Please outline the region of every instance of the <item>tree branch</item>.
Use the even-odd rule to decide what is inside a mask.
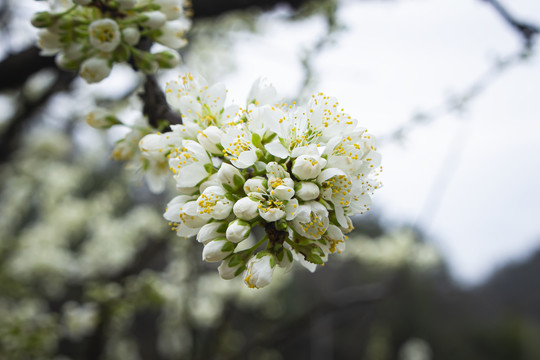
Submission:
[[[498,0],[482,0],[493,6],[494,8],[504,20],[520,34],[524,41],[526,49],[531,49],[534,42],[534,37],[540,33],[540,27],[518,20],[513,16],[509,12]]]

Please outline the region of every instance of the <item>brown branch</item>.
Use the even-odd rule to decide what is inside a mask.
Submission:
[[[518,20],[497,0],[482,0],[493,6],[493,7],[509,25],[517,31],[524,40],[526,49],[531,49],[534,43],[534,37],[540,33],[540,27]]]
[[[181,124],[182,122],[181,116],[175,112],[169,107],[164,94],[157,83],[155,76],[147,74],[144,86],[144,91],[140,96],[144,103],[143,112],[148,118],[149,124],[156,128],[160,128],[160,122],[165,119],[170,125],[175,124]],[[160,129],[161,130],[170,130],[167,126],[165,129]]]
[[[10,55],[2,61],[0,63],[0,90],[13,89],[19,87],[32,75],[40,70],[47,68],[57,68],[53,57],[45,57],[39,55],[40,50],[36,47],[31,47],[18,53]]]

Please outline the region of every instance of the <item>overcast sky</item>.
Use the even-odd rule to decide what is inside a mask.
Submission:
[[[374,198],[374,210],[390,223],[418,224],[428,232],[430,239],[446,256],[455,275],[466,283],[474,283],[484,278],[494,269],[510,260],[522,258],[540,246],[540,107],[540,60],[537,56],[522,64],[513,67],[500,76],[471,104],[462,116],[447,115],[407,133],[403,144],[386,143],[381,146],[384,170],[384,187]],[[490,6],[479,0],[404,0],[393,2],[345,1],[338,16],[347,29],[336,37],[336,42],[316,58],[317,89],[338,98],[346,111],[358,118],[361,124],[380,137],[391,132],[410,119],[413,113],[432,109],[446,103],[451,96],[462,94],[491,67],[495,60],[513,54],[521,48],[520,39]],[[289,23],[276,16],[268,16],[260,21],[261,34],[239,34],[232,50],[238,59],[237,71],[224,78],[231,94],[243,98],[252,80],[262,75],[269,77],[282,94],[293,97],[302,75],[297,56],[323,33],[323,20],[316,18],[297,23]],[[540,2],[536,0],[503,1],[518,16],[540,24]]]

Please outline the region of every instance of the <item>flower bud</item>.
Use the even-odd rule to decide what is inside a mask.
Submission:
[[[141,15],[141,21],[142,25],[149,27],[151,29],[156,29],[160,28],[166,24],[167,20],[165,14],[159,11],[152,11],[150,12],[146,12]]]
[[[183,47],[188,43],[184,36],[185,32],[188,30],[190,25],[188,21],[173,20],[166,22],[164,26],[160,28],[161,33],[155,40],[160,43],[170,48],[175,49],[179,49]]]
[[[271,191],[271,195],[275,197],[280,200],[288,200],[290,199],[294,196],[295,192],[293,188],[288,186],[283,185],[279,185]]]
[[[256,288],[258,289],[269,285],[272,279],[275,263],[273,255],[269,254],[263,254],[262,256],[258,255],[251,258],[247,264],[247,268],[244,274],[244,282],[251,288]]]
[[[173,20],[177,19],[182,15],[183,11],[181,3],[183,1],[175,0],[154,0],[153,3],[160,6],[159,11],[163,13],[166,16],[167,20]]]
[[[113,52],[120,43],[121,37],[118,24],[112,19],[107,18],[93,21],[89,26],[89,40],[93,47],[99,50],[106,52]]]
[[[116,116],[112,113],[102,108],[97,108],[92,111],[88,113],[85,119],[88,124],[92,127],[98,129],[106,129],[116,124],[120,124],[120,122]]]
[[[80,71],[80,76],[85,79],[89,83],[95,83],[99,82],[104,79],[109,75],[111,71],[111,67],[106,59],[93,57],[86,60],[81,64]]]
[[[174,68],[180,64],[180,56],[178,52],[176,51],[171,50],[167,50],[156,54],[155,55],[156,60],[161,68],[166,69],[170,69]]]
[[[243,189],[247,196],[248,195],[253,192],[262,192],[266,190],[267,184],[267,180],[261,177],[254,177],[256,178],[251,178],[245,181]]]
[[[58,16],[56,16],[48,12],[36,12],[38,13],[34,14],[31,20],[31,24],[35,27],[40,28],[45,28],[50,26],[54,24],[58,18]]]
[[[206,244],[215,239],[219,237],[223,237],[224,231],[224,225],[227,225],[223,222],[214,222],[203,225],[197,234],[197,241],[201,243]]]
[[[320,191],[318,186],[314,183],[310,182],[301,182],[297,185],[296,192],[296,196],[300,199],[306,201],[312,200],[316,199],[319,195]]]
[[[147,52],[138,50],[133,52],[133,55],[137,68],[147,74],[151,74],[155,73],[158,69],[159,65],[154,55]]]
[[[211,262],[217,262],[222,260],[230,254],[232,253],[236,245],[232,243],[223,238],[219,238],[209,242],[205,245],[202,253],[202,257],[204,261]]]
[[[244,182],[244,178],[238,169],[231,165],[226,163],[222,163],[220,168],[217,173],[217,177],[219,182],[227,189],[231,191],[235,191],[239,189],[243,186]]]
[[[245,263],[241,260],[233,261],[234,265],[232,266],[231,267],[231,262],[234,257],[223,260],[218,269],[219,275],[226,280],[230,280],[237,276],[236,273],[241,267],[245,266]]]
[[[253,200],[249,197],[244,197],[239,200],[235,203],[233,207],[233,211],[237,218],[248,221],[255,219],[259,214],[258,208],[259,202]]]
[[[251,228],[250,224],[243,220],[237,219],[232,222],[228,225],[226,232],[226,236],[227,240],[234,243],[238,243],[244,240],[249,236]]]
[[[298,179],[303,180],[313,179],[317,177],[321,172],[322,168],[326,165],[326,160],[318,155],[307,155],[303,154],[294,160],[294,164],[292,170],[292,172]]]
[[[215,126],[210,126],[198,133],[197,138],[198,142],[205,148],[205,150],[215,155],[222,155],[222,150],[217,146],[219,145],[221,146],[220,142],[224,132]]]
[[[60,36],[57,34],[51,32],[47,29],[42,29],[38,31],[38,41],[37,46],[42,50],[39,55],[46,56],[56,54],[63,46],[60,40]]]
[[[129,45],[133,46],[137,44],[139,44],[138,43],[140,39],[140,33],[138,29],[134,27],[127,27],[122,30],[122,37],[125,42]]]

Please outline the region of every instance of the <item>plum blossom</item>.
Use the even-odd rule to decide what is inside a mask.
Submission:
[[[140,143],[140,148],[147,158],[167,157],[171,176],[175,179],[179,195],[169,203],[165,216],[179,236],[197,236],[197,241],[204,245],[202,256],[204,261],[219,262],[218,272],[223,279],[231,280],[241,274],[246,285],[251,288],[262,288],[270,284],[276,268],[287,268],[297,262],[312,272],[328,260],[329,255],[344,252],[348,233],[353,229],[350,216],[369,211],[373,192],[381,187],[379,179],[381,158],[373,137],[343,110],[335,99],[321,94],[314,95],[306,106],[275,104],[276,95],[274,87],[258,79],[251,89],[245,110],[226,103],[226,90],[223,84],[209,85],[203,77],[188,73],[167,85],[167,99],[172,108],[183,114],[183,124],[171,126],[171,132],[147,135]]]

